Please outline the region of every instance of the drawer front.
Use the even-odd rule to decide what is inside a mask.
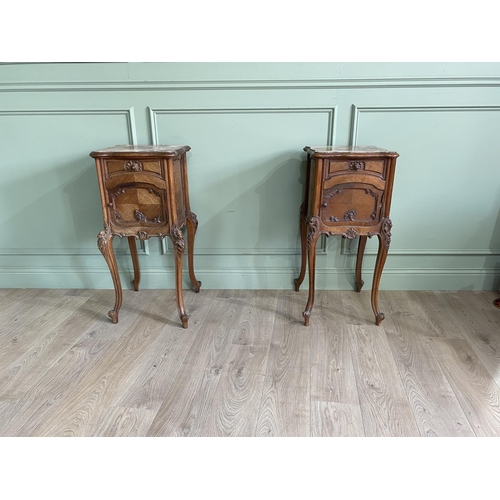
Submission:
[[[384,191],[379,189],[372,185],[356,183],[350,183],[336,185],[331,188],[324,191],[320,214],[321,220],[327,225],[337,225],[354,224],[366,226],[377,224],[380,221],[383,202]]]
[[[104,160],[104,165],[107,175],[120,172],[138,172],[153,173],[161,175],[161,165],[159,160],[146,159],[148,160],[131,159],[127,160],[117,159]]]
[[[108,207],[110,219],[114,225],[123,227],[138,226],[163,226],[168,224],[166,191],[158,189],[154,185],[144,184],[128,184],[120,186],[108,191]]]
[[[359,160],[350,159],[346,160],[329,160],[325,169],[326,179],[338,173],[357,172],[363,173],[366,172],[376,174],[382,177],[385,177],[385,167],[386,163],[385,159],[367,159]]]

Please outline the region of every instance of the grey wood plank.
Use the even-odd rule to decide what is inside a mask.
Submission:
[[[277,312],[273,330],[272,342],[270,347],[261,404],[257,422],[256,436],[310,436],[310,329],[304,326],[302,314],[305,305],[302,294],[291,291],[280,291],[278,298]]]
[[[198,420],[197,435],[204,436],[215,436],[250,437],[255,435],[257,418],[259,410],[265,376],[266,365],[269,349],[265,347],[256,347],[249,345],[232,345],[229,350],[228,357],[221,374],[220,380],[206,411]]]
[[[172,382],[170,391],[166,395],[151,427],[148,432],[148,436],[201,436],[204,428],[202,424],[211,408],[211,404],[229,354],[234,336],[241,314],[241,307],[228,300],[228,292],[223,290],[212,296],[212,306],[205,322],[201,327],[176,377]]]
[[[474,292],[454,292],[443,294],[452,322],[450,327],[453,331],[460,332],[460,337],[467,341],[500,388],[500,311],[487,298],[483,293]]]
[[[138,320],[138,316],[127,308],[123,308],[120,315],[120,322],[113,325],[105,313],[109,308],[109,301],[103,299],[99,309],[87,308],[85,303],[83,307],[93,320],[91,325],[86,331],[82,328],[82,335],[79,341],[66,352],[17,402],[8,413],[0,417],[0,436],[38,436],[40,431],[48,419],[58,415],[62,407],[73,394],[79,384],[91,373],[95,366],[105,355],[115,342],[126,332],[133,322]],[[137,295],[135,301],[136,306],[146,311],[146,304],[151,302],[152,294],[145,291]],[[111,300],[114,292],[108,289],[105,293]]]
[[[477,436],[500,436],[500,390],[467,341],[455,339],[432,339],[430,344],[469,421],[472,428]]]
[[[364,325],[374,323],[374,317],[371,307],[370,290],[363,290],[359,293],[352,290],[346,290],[344,291],[334,293],[339,298],[334,302],[342,305],[342,309],[338,312],[340,316],[344,318],[345,324],[352,325]]]
[[[270,344],[278,297],[278,290],[232,290],[228,297],[235,305],[239,305],[242,309],[240,320],[236,328],[233,339],[233,344],[269,347]]]
[[[309,329],[311,340],[311,400],[359,406],[359,399],[351,354],[347,321],[351,321],[342,312],[342,306],[341,293],[334,291],[321,291],[318,295],[319,307],[314,309],[314,319],[311,323]]]
[[[404,437],[419,436],[419,432],[409,403],[403,388],[400,377],[383,328],[375,326],[347,325],[350,333],[351,346],[364,427],[366,436]]]
[[[265,368],[275,314],[275,306],[278,295],[277,291],[266,291],[261,292],[240,290],[222,291],[218,296],[218,300],[226,301],[225,307],[233,308],[237,311],[231,329],[231,337],[232,345],[228,345],[227,357],[220,369],[219,383],[207,384],[199,396],[204,403],[204,410],[198,414],[190,429],[191,435],[204,436],[254,436],[256,419],[260,405],[260,401],[265,372]],[[210,398],[206,397],[205,391],[212,391]]]
[[[26,335],[22,344],[23,353],[8,365],[8,356],[4,357],[0,374],[0,397],[4,399],[18,399],[63,355],[75,344],[87,327],[96,320],[81,307],[88,301],[96,308],[100,306],[100,300],[103,295],[103,291],[97,291],[93,297],[88,296],[76,296],[66,297],[53,308],[50,312],[52,320],[48,323],[47,327],[37,331],[37,335]],[[18,351],[14,351],[11,355],[15,359]]]
[[[38,436],[38,428],[49,418],[57,413],[58,409],[71,394],[72,390],[93,366],[97,359],[102,357],[112,342],[101,339],[86,338],[73,347],[60,359],[56,365],[43,376],[28,392],[11,406],[8,412],[3,412],[0,417],[0,436],[20,437],[33,436]]]
[[[313,437],[365,437],[362,416],[360,406],[356,404],[348,404],[320,401],[311,401],[311,433]]]
[[[146,351],[141,362],[131,374],[127,385],[113,402],[114,406],[153,410],[155,414],[159,409],[187,354],[192,347],[200,329],[206,321],[206,317],[212,305],[216,292],[209,290],[203,290],[198,293],[185,293],[185,305],[190,317],[188,329],[166,328],[162,333],[150,346]],[[169,319],[177,322],[177,312],[172,310]]]
[[[132,408],[110,407],[108,411],[105,413],[92,434],[93,437],[142,437],[146,435],[147,430],[150,426],[154,418],[156,412],[151,410]]]
[[[475,435],[469,423],[430,346],[427,337],[428,330],[426,324],[421,324],[421,314],[417,315],[391,314],[386,317],[383,326],[385,332],[409,402],[416,420],[421,436],[455,436],[459,437]],[[391,294],[389,300],[394,310],[398,309],[401,300],[407,305],[409,298]],[[404,309],[402,303],[400,309]]]
[[[450,308],[448,300],[449,292],[423,291],[411,292],[412,304],[421,311],[420,316],[427,318],[423,322],[426,328],[425,331],[426,335],[430,337],[451,338],[464,339],[463,331],[456,322],[454,309]]]
[[[9,293],[5,293],[0,302],[0,319],[3,325],[7,324],[10,319],[21,313],[26,312],[29,308],[28,302],[36,295],[43,293],[43,291],[35,289],[29,289],[16,288],[12,289],[4,289]]]
[[[47,289],[31,294],[31,290],[27,291],[29,298],[24,298],[21,293],[19,302],[15,302],[8,312],[2,315],[2,327],[0,331],[0,363],[5,354],[17,349],[24,336],[38,326],[42,328],[46,325],[50,318],[52,312],[51,308],[63,299],[59,290],[51,289]]]
[[[86,377],[75,387],[71,395],[58,410],[57,415],[50,416],[37,430],[37,434],[41,436],[91,436],[95,427],[108,410],[112,403],[127,384],[127,380],[149,346],[161,333],[166,326],[163,314],[165,309],[165,292],[157,290],[150,302],[142,317],[137,315],[135,320],[120,338],[116,340],[109,350]],[[173,291],[168,291],[170,301],[174,299]]]

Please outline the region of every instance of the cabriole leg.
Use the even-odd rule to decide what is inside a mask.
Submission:
[[[174,245],[175,263],[176,293],[178,313],[184,328],[188,328],[188,316],[184,306],[182,288],[182,266],[185,247],[185,241],[182,232],[177,226],[173,225],[171,228],[170,235]]]
[[[133,264],[134,276],[132,283],[135,291],[139,291],[140,274],[140,270],[137,250],[135,237],[129,235],[128,242],[132,259]]]
[[[391,239],[391,233],[392,223],[390,219],[385,219],[382,224],[381,232],[378,236],[379,242],[379,247],[375,266],[372,289],[371,298],[372,308],[375,315],[376,325],[379,325],[384,320],[385,316],[379,309],[378,304],[378,298],[379,286],[383,270],[388,253]]]
[[[190,279],[193,285],[195,293],[199,293],[200,289],[202,283],[196,279],[194,271],[194,242],[197,229],[198,225],[198,221],[196,215],[191,211],[187,217],[186,224],[187,231],[188,249],[188,266]]]
[[[300,272],[299,277],[294,280],[295,287],[295,291],[298,292],[301,285],[304,279],[306,271],[307,255],[307,233],[306,216],[304,210],[304,204],[301,208],[300,219],[300,225],[301,247],[301,268]]]
[[[312,309],[314,303],[315,281],[316,248],[317,242],[320,234],[319,230],[319,220],[317,217],[313,217],[308,224],[307,248],[308,250],[309,278],[309,288],[308,299],[305,311],[302,313],[305,321],[305,326],[309,326],[309,322]]]
[[[362,279],[362,263],[366,244],[367,240],[367,236],[360,236],[359,239],[357,255],[356,266],[356,276],[355,278],[356,282],[357,292],[360,292],[365,282]]]
[[[98,247],[105,259],[110,270],[115,290],[115,304],[113,309],[108,312],[108,315],[115,324],[118,322],[118,316],[122,301],[122,292],[121,283],[113,247],[113,236],[111,233],[109,226],[107,226],[98,234]]]

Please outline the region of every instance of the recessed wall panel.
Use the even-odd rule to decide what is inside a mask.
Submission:
[[[190,196],[193,211],[198,214],[200,222],[196,246],[198,251],[231,252],[244,249],[257,252],[297,249],[299,235],[298,216],[303,196],[305,173],[305,153],[301,150],[312,141],[331,141],[333,109],[314,110],[302,109],[249,109],[243,110],[213,109],[209,110],[152,110],[156,126],[157,142],[163,144],[189,144],[192,149],[188,155]]]

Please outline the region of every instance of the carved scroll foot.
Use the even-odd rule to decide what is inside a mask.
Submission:
[[[118,322],[118,312],[114,311],[116,310],[112,310],[108,312],[108,315],[111,319],[113,324],[119,323]]]
[[[310,325],[309,324],[311,312],[310,310],[307,310],[302,313],[302,314],[304,318],[304,322],[306,327]]]
[[[180,317],[182,324],[183,328],[187,329],[188,327],[188,321],[189,317],[185,314],[183,315],[180,316]]]
[[[361,290],[364,284],[364,281],[362,280],[358,281],[356,281],[356,291],[359,293]]]
[[[300,286],[302,282],[303,281],[298,279],[300,278],[296,278],[295,280],[294,278],[294,284],[296,293],[297,292],[299,292]]]
[[[381,322],[385,319],[385,317],[384,313],[378,313],[376,316],[376,325],[379,326]]]

